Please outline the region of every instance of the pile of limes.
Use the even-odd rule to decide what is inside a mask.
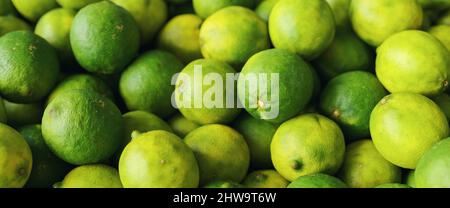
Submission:
[[[99,0],[0,0],[0,187],[115,188],[149,187],[154,188],[347,188],[433,188],[450,187],[450,0]]]

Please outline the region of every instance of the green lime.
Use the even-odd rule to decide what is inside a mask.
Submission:
[[[326,0],[327,2],[330,6],[333,12],[336,25],[337,29],[343,29],[347,30],[349,28],[350,24],[349,11],[351,0]]]
[[[382,43],[389,37],[394,34],[404,30],[421,28],[423,20],[423,14],[421,6],[417,2],[416,0],[378,0],[374,1],[360,0],[352,0],[349,13],[353,28],[360,38],[369,44],[376,47]],[[409,43],[416,43],[408,39],[403,41]]]
[[[192,151],[179,137],[166,131],[156,130],[138,136],[129,143],[124,150],[121,156],[119,164],[119,171],[122,183],[127,188],[145,188],[194,188],[198,186],[199,180],[199,172],[197,162]]]
[[[158,130],[162,130],[166,131],[171,132],[173,131],[169,125],[163,120],[157,116],[151,113],[143,111],[133,111],[127,113],[123,115],[124,127],[124,135],[122,141],[121,147],[117,153],[121,153],[126,146],[132,139],[132,132],[136,131],[144,133],[149,131]]]
[[[48,97],[47,101],[47,105],[55,98],[69,91],[74,90],[89,90],[97,93],[104,96],[109,99],[114,100],[114,96],[112,91],[106,83],[101,79],[93,75],[87,74],[78,74],[74,75],[71,75],[63,79],[56,87],[51,93]]]
[[[242,66],[247,60],[249,58],[256,53],[269,48],[269,37],[267,29],[267,25],[262,19],[258,17],[256,13],[249,9],[238,6],[231,6],[220,10],[206,19],[200,29],[200,41],[201,51],[204,57],[219,60],[230,64],[236,67]]]
[[[77,167],[72,170],[65,176],[63,181],[55,184],[55,188],[122,188],[122,186],[119,175],[118,171],[114,168],[106,165],[98,164],[93,164],[91,165],[86,165]]]
[[[3,99],[0,96],[0,123],[6,123],[7,121],[7,115]]]
[[[450,96],[447,94],[444,93],[440,95],[433,98],[433,101],[439,106],[442,111],[446,116],[447,119],[450,123]]]
[[[57,55],[54,49],[43,39],[29,31],[17,31],[6,34],[0,38],[0,63],[0,88],[0,94],[6,99],[13,102],[24,103],[36,102],[44,98],[50,92],[57,80],[59,72],[59,64]]]
[[[410,187],[414,188],[418,187],[416,186],[415,177],[415,170],[410,170],[408,173],[405,181],[406,185],[410,186]]]
[[[376,188],[413,188],[405,184],[393,183],[388,183],[386,184],[382,184],[375,187]]]
[[[366,139],[364,140],[354,142],[347,146],[345,158],[343,163],[338,173],[338,177],[352,188],[371,188],[384,183],[393,183],[400,182],[401,178],[401,171],[400,169],[383,158],[377,150],[371,140]]]
[[[415,183],[418,188],[450,188],[450,138],[446,138],[436,144],[423,155],[420,159],[418,163],[417,167],[415,171]]]
[[[250,188],[285,188],[288,186],[289,182],[285,179],[277,172],[274,170],[258,170],[260,171],[255,171],[247,175],[243,182],[243,186]]]
[[[323,0],[283,0],[276,4],[271,13],[269,19],[269,28],[270,36],[275,48],[279,48],[286,49],[299,55],[308,60],[311,60],[317,57],[326,50],[328,46],[332,43],[335,33],[335,23],[333,15],[333,12],[327,2]]]
[[[432,27],[429,29],[429,33],[434,36],[441,41],[441,42],[450,52],[450,35],[449,37],[450,31],[450,25],[439,25]]]
[[[143,110],[154,113],[161,117],[166,118],[175,112],[175,110],[172,106],[171,101],[172,94],[175,88],[171,83],[174,75],[183,69],[183,64],[173,55],[167,52],[158,50],[153,50],[143,54],[135,61],[122,73],[119,86],[121,95],[129,110]]]
[[[255,10],[255,11],[258,15],[260,17],[267,22],[268,22],[270,14],[273,8],[279,1],[280,0],[262,0],[258,5]]]
[[[201,17],[205,19],[206,18],[220,10],[226,7],[235,6],[240,6],[245,7],[252,8],[255,6],[256,0],[192,0],[193,5],[196,13]]]
[[[370,120],[370,130],[373,141],[377,149],[384,158],[394,164],[403,168],[413,169],[416,168],[417,163],[424,153],[440,140],[449,136],[449,127],[445,115],[433,101],[421,95],[412,93],[394,93],[383,98],[377,105],[372,112]]]
[[[213,124],[200,127],[191,132],[185,137],[184,141],[193,151],[198,162],[200,173],[200,184],[204,185],[217,180],[229,180],[239,182],[243,180],[247,173],[250,160],[250,156],[248,147],[243,136],[231,128],[223,125]]]
[[[0,16],[0,37],[10,32],[24,30],[31,31],[31,28],[28,23],[21,19],[17,17],[10,15],[8,16]]]
[[[7,117],[8,124],[15,127],[19,127],[32,124],[37,124],[41,122],[42,116],[44,111],[44,107],[42,103],[35,103],[25,104],[13,103],[6,100],[3,100]]]
[[[259,169],[272,168],[273,166],[271,159],[270,149],[270,145],[272,141],[273,136],[278,126],[268,122],[258,119],[254,118],[248,114],[244,114],[237,118],[233,126],[235,129],[243,135],[249,148],[250,154],[250,163],[252,168]]]
[[[30,125],[22,127],[19,131],[27,142],[31,150],[33,159],[32,170],[31,174],[27,182],[26,186],[33,188],[50,188],[55,182],[59,181],[64,178],[65,174],[70,170],[71,166],[55,156],[50,150],[47,146],[42,135],[41,130],[41,125]]]
[[[334,40],[328,49],[322,54],[314,61],[315,65],[319,73],[324,79],[329,80],[345,72],[361,70],[366,71],[370,71],[374,62],[374,56],[372,52],[364,42],[363,42],[351,32],[337,32]]]
[[[43,15],[47,12],[57,7],[58,7],[56,0],[31,0],[33,1],[27,0],[12,0],[12,2],[19,13],[27,19],[33,22],[35,22]]]
[[[330,81],[322,92],[319,106],[322,112],[340,125],[347,139],[359,139],[371,136],[370,135],[369,126],[370,115],[373,109],[381,99],[388,94],[381,84],[373,74],[367,72],[357,71],[345,73],[336,77]]]
[[[62,6],[64,8],[78,10],[90,4],[95,3],[101,0],[56,0],[58,4]]]
[[[60,158],[69,163],[77,165],[96,163],[103,161],[111,157],[117,150],[122,140],[123,134],[123,124],[121,112],[117,108],[110,100],[101,95],[89,90],[72,90],[57,97],[49,104],[45,110],[42,122],[42,132],[45,140],[50,149]]]
[[[283,123],[277,130],[273,138],[271,145],[271,158],[276,170],[285,178],[290,181],[295,181],[298,177],[321,172],[321,173],[332,174],[336,173],[340,167],[344,159],[345,149],[345,143],[343,134],[338,125],[331,120],[319,114],[306,114],[294,118]]]
[[[441,44],[439,40],[428,33],[422,31],[412,30],[398,33],[390,37],[377,49],[376,68],[376,73],[378,78],[388,91],[393,93],[398,92],[410,92],[422,94],[429,96],[439,94],[446,90],[449,84],[449,74],[450,59],[449,51]],[[433,54],[432,58],[430,58],[430,54]]]
[[[28,179],[31,172],[32,166],[32,154],[28,145],[20,133],[8,126],[0,123],[0,133],[1,137],[0,142],[0,185],[1,188],[20,188],[24,186]]]
[[[174,54],[186,63],[193,61],[202,57],[199,39],[200,27],[203,22],[201,18],[193,14],[183,14],[173,18],[164,26],[159,34],[157,42],[159,48],[166,50]]]
[[[164,0],[136,0],[132,1],[128,0],[111,0],[116,4],[124,8],[129,11],[134,18],[138,25],[141,33],[141,43],[144,44],[150,43],[154,37],[165,23],[168,17],[168,12],[167,6]]]
[[[75,16],[76,12],[70,9],[59,8],[50,11],[41,17],[37,23],[35,29],[35,33],[45,39],[57,50],[61,60],[72,63],[74,62],[74,58],[72,50],[70,44],[70,31],[72,24],[73,19]]]
[[[226,180],[222,180],[218,181],[214,181],[209,183],[202,187],[205,188],[243,188],[244,186],[238,183],[232,181]]]
[[[139,47],[139,29],[131,14],[124,9],[108,1],[102,1],[100,2],[91,4],[85,7],[78,12],[73,21],[70,36],[71,47],[76,58],[80,65],[88,71],[103,74],[112,74],[122,71],[126,66],[134,57],[138,51]]]
[[[237,101],[236,96],[227,96],[232,92],[227,92],[227,74],[231,74],[234,76],[236,72],[232,67],[225,63],[214,59],[199,59],[188,64],[179,75],[176,81],[175,92],[174,92],[176,104],[181,113],[187,119],[199,124],[228,123],[235,119],[241,111],[236,104]],[[209,77],[212,78],[222,79],[215,82],[215,87],[203,81]],[[229,102],[233,104],[233,106],[228,106]]]
[[[0,0],[0,16],[12,15],[16,15],[17,13],[17,12],[11,0]]]
[[[339,179],[334,177],[330,175],[319,173],[315,173],[317,174],[313,174],[299,177],[287,186],[287,188],[347,188],[347,185]]]
[[[185,118],[182,114],[178,113],[172,117],[168,122],[168,123],[173,130],[179,137],[184,138],[187,134],[196,129],[199,127],[200,127],[200,125],[196,123]]]
[[[313,77],[310,66],[301,58],[295,54],[283,49],[270,49],[259,53],[251,57],[244,66],[238,80],[238,93],[240,101],[246,109],[253,117],[275,123],[280,123],[295,116],[306,107],[312,96],[314,86]]]

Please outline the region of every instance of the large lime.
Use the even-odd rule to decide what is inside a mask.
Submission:
[[[407,93],[395,93],[382,99],[373,110],[370,120],[370,130],[373,141],[377,149],[384,158],[394,164],[403,168],[414,169],[422,155],[437,142],[449,135],[449,127],[445,115],[433,101],[419,94]]]

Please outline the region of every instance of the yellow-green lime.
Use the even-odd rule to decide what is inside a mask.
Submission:
[[[158,47],[164,50],[168,51],[172,53],[182,60],[183,62],[188,63],[194,60],[201,58],[202,56],[200,48],[199,36],[201,24],[203,23],[203,20],[199,17],[193,14],[183,14],[173,18],[164,26],[159,34],[157,41]]]
[[[450,188],[450,138],[446,138],[436,144],[423,155],[420,159],[414,174],[415,179],[415,183],[418,188]]]
[[[243,136],[233,129],[224,125],[213,124],[200,127],[191,132],[185,137],[184,141],[193,151],[198,162],[200,173],[200,185],[205,185],[211,182],[219,180],[229,180],[237,182],[241,182],[244,178],[246,176],[250,160],[250,156],[248,147]]]
[[[54,184],[55,188],[122,188],[122,186],[119,175],[118,171],[114,168],[106,165],[98,164],[91,164],[77,167],[70,171],[64,178],[62,182]]]
[[[324,116],[317,114],[306,114],[294,118],[283,123],[277,130],[273,138],[271,145],[271,158],[276,170],[285,178],[290,181],[295,181],[298,177],[316,173],[320,173],[333,174],[337,172],[341,165],[344,159],[345,149],[345,143],[343,133],[337,124]]]
[[[401,169],[397,167],[382,157],[375,147],[372,141],[368,139],[357,141],[352,143],[347,146],[345,158],[343,163],[338,173],[338,177],[352,188],[372,188],[381,184],[388,183],[396,183],[401,182]]]
[[[27,19],[33,22],[35,22],[43,15],[47,12],[59,6],[58,5],[56,1],[57,0],[31,0],[33,1],[27,0],[12,0],[12,2],[19,13]]]
[[[166,131],[156,130],[137,136],[127,145],[122,154],[119,163],[119,170],[121,181],[125,188],[194,188],[198,187],[199,181],[199,169],[193,152],[179,137]]]
[[[21,19],[15,16],[9,15],[7,16],[0,16],[0,37],[10,32],[21,30],[25,30],[30,31],[31,29],[30,25],[28,23]]]
[[[289,182],[285,179],[277,172],[274,170],[258,170],[260,171],[255,171],[247,175],[243,182],[242,183],[245,187],[250,188],[285,188],[288,186]]]
[[[201,126],[201,125],[198,124],[185,118],[184,116],[179,113],[178,113],[172,117],[168,122],[168,123],[173,130],[179,137],[184,138],[187,134]]]
[[[450,25],[436,25],[438,26],[431,27],[428,32],[432,35],[434,36],[441,41],[441,42],[450,52]]]
[[[390,36],[401,31],[412,29],[418,29],[422,26],[423,18],[423,14],[421,6],[417,2],[416,0],[369,0],[371,1],[363,0],[351,0],[350,9],[349,13],[353,28],[358,35],[362,39],[367,43],[375,47],[379,46],[382,43]],[[412,41],[408,41],[406,42],[415,43]]]
[[[351,0],[326,0],[327,2],[330,6],[333,12],[336,25],[337,29],[344,30],[348,30],[350,25],[349,11]]]
[[[27,143],[20,133],[8,126],[0,123],[0,136],[1,134],[0,145],[0,188],[20,188],[24,186],[28,179],[31,172],[32,166],[32,154],[30,149]]]
[[[205,19],[206,18],[220,10],[227,7],[234,6],[239,6],[251,8],[255,5],[256,1],[257,0],[192,0],[193,5],[196,13],[201,17]]]
[[[279,0],[262,0],[258,5],[255,10],[255,11],[261,18],[267,22],[268,22],[270,14],[272,10],[275,5],[275,4],[279,2]]]
[[[94,3],[99,1],[101,0],[56,0],[58,4],[65,8],[71,9],[78,10],[92,3]]]
[[[398,166],[409,169],[415,169],[419,160],[425,152],[429,149],[436,143],[449,135],[449,126],[445,115],[433,101],[422,95],[411,93],[394,93],[383,98],[372,111],[370,119],[370,130],[372,138],[376,148],[385,159]]]
[[[299,177],[287,186],[287,188],[347,188],[347,185],[339,179],[333,176],[321,173],[315,173],[317,174],[313,174]]]

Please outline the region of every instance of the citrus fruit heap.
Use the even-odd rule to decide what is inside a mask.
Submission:
[[[0,188],[335,188],[450,188],[450,0],[0,0]]]

